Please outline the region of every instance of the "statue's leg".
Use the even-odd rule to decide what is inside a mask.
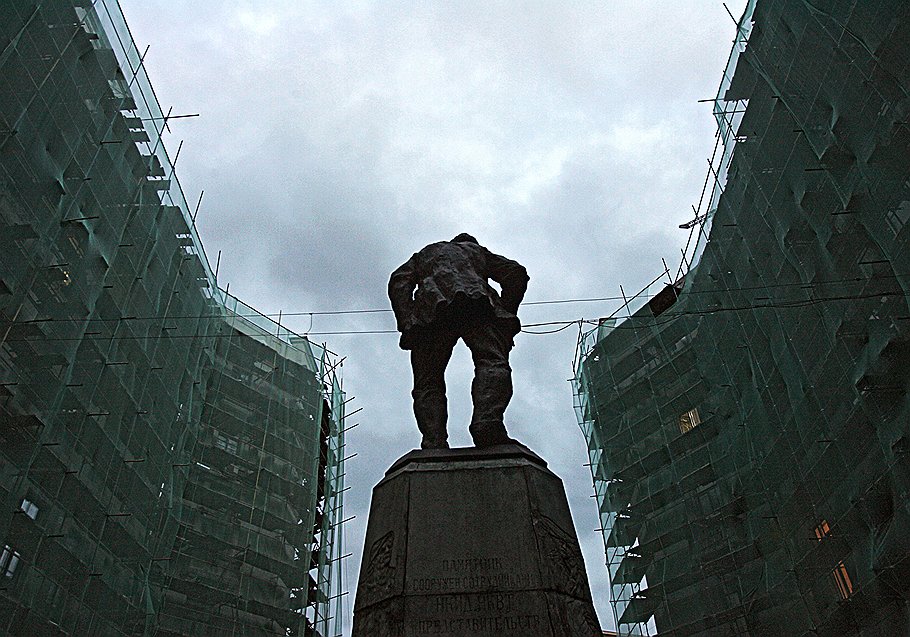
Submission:
[[[447,404],[444,372],[458,338],[441,331],[426,336],[411,351],[411,358],[414,381],[414,387],[412,393],[415,417],[420,431],[423,437],[421,447],[425,449],[432,448],[448,448],[447,435]]]
[[[511,370],[508,360],[509,353],[513,345],[512,337],[495,322],[488,324],[482,324],[466,332],[462,336],[471,351],[475,367],[475,374],[472,386],[473,412],[470,431],[476,446],[486,446],[514,442],[507,434],[503,419],[505,410],[512,396]]]

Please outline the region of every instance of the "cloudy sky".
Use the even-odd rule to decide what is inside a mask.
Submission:
[[[716,130],[707,99],[715,95],[736,29],[721,0],[604,0],[585,2],[357,2],[120,0],[140,51],[151,45],[145,64],[164,110],[201,116],[173,121],[167,143],[172,155],[182,140],[177,173],[190,202],[206,190],[197,222],[211,262],[220,250],[219,283],[264,313],[285,313],[287,325],[344,356],[343,380],[360,425],[351,431],[346,514],[358,516],[346,526],[349,624],[371,489],[393,461],[420,443],[411,411],[409,363],[394,334],[317,335],[322,332],[394,329],[391,313],[309,316],[305,313],[387,308],[386,287],[389,273],[423,245],[468,231],[492,250],[523,262],[532,277],[525,301],[612,297],[638,290],[663,271],[662,258],[675,270],[688,233],[677,227],[692,218],[705,177]],[[516,394],[506,416],[510,432],[540,454],[565,482],[601,622],[611,628],[607,578],[584,442],[574,417],[570,384],[578,327],[556,333],[518,336],[512,358]],[[451,442],[468,446],[471,365],[468,350],[459,345],[448,371]],[[519,312],[525,323],[593,319],[615,311],[617,301],[529,305]],[[726,6],[739,18],[746,0],[728,0]]]

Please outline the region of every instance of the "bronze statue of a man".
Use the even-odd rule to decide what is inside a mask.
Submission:
[[[476,371],[471,390],[474,408],[469,430],[477,447],[514,442],[507,434],[502,417],[512,395],[511,369],[508,360],[514,337],[521,329],[517,311],[526,291],[529,278],[524,267],[517,262],[495,254],[480,245],[474,237],[463,233],[451,240],[430,244],[415,254],[392,274],[389,284],[389,296],[401,336],[400,347],[411,352],[414,381],[413,396],[415,417],[422,436],[422,448],[448,448],[447,423],[447,408],[444,373],[456,343],[461,337],[471,351]],[[489,283],[490,278],[501,286],[501,296]]]

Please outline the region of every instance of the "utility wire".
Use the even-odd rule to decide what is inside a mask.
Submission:
[[[909,297],[910,293],[901,291],[893,292],[879,292],[861,295],[847,295],[810,299],[803,299],[773,303],[751,304],[739,306],[720,306],[698,310],[679,311],[675,312],[667,311],[657,316],[640,316],[616,317],[623,322],[653,320],[647,327],[658,327],[671,322],[676,318],[683,316],[703,316],[726,312],[754,311],[765,309],[794,309],[826,303],[888,297]],[[640,326],[619,324],[611,327],[611,329],[640,329]],[[583,320],[584,323],[599,325],[600,321]],[[905,318],[910,320],[910,316],[897,318]]]
[[[860,283],[869,281],[910,277],[910,274],[899,274],[895,273],[868,277],[857,277],[810,282],[776,283],[742,287],[693,290],[686,292],[687,297],[699,294],[714,294],[791,288],[812,289],[826,285]],[[0,321],[0,325],[17,325],[33,323],[60,321],[76,321],[84,323],[99,322],[206,319],[213,317],[208,314],[178,316],[128,316],[113,318],[75,318],[57,319],[52,317],[15,321]],[[254,318],[263,316],[269,317],[352,315],[382,313],[392,313],[391,308],[369,308],[365,309],[283,312],[270,314],[254,313],[250,314],[232,313],[228,317]],[[644,295],[640,294],[631,297],[615,296],[573,298],[522,302],[521,307],[544,305],[617,301],[627,301],[632,299],[653,298],[653,294]]]
[[[826,303],[889,297],[906,297],[910,295],[902,290],[893,292],[879,292],[862,295],[844,295],[811,299],[801,299],[774,303],[750,304],[738,306],[720,306],[695,310],[689,310],[673,312],[669,310],[657,316],[633,316],[618,318],[622,323],[611,327],[611,329],[640,329],[641,325],[627,325],[632,322],[646,322],[646,327],[659,327],[683,316],[703,316],[727,312],[754,311],[766,309],[794,309]],[[220,334],[172,334],[165,332],[154,335],[104,336],[95,334],[72,337],[7,338],[5,342],[83,341],[81,340],[106,341],[158,339],[208,339],[232,337],[232,333]],[[555,333],[574,325],[599,325],[601,321],[580,318],[576,319],[526,324],[522,327],[525,333],[541,335]],[[398,330],[388,329],[379,330],[347,330],[311,332],[300,336],[397,334]],[[550,326],[559,325],[561,328],[539,332],[526,330],[526,328]]]

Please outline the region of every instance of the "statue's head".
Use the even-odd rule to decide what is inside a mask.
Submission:
[[[466,233],[461,233],[452,239],[451,242],[468,242],[478,244],[477,239],[471,235]]]

